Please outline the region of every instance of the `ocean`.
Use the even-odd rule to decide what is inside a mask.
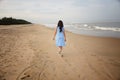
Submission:
[[[107,37],[111,37],[120,38],[120,22],[102,22],[98,23],[78,23],[64,24],[64,26],[66,30],[76,34],[88,35],[92,36]],[[54,28],[55,28],[57,24],[43,24],[46,25],[47,27]]]

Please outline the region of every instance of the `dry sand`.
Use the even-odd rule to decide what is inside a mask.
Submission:
[[[64,47],[62,54],[64,55],[62,58],[60,54],[58,54],[58,49],[55,45],[55,41],[52,40],[53,35],[54,31],[53,29],[50,29],[42,25],[37,25],[34,24],[30,25],[16,25],[4,26],[0,26],[0,80],[120,80],[120,39],[110,38],[95,37],[80,35],[74,34],[70,32],[66,32],[67,38],[67,43],[66,47]]]

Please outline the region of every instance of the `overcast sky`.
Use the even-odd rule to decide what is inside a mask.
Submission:
[[[32,22],[39,23],[55,23],[60,19],[61,19],[67,23],[90,22],[105,22],[114,21],[120,22],[120,0],[0,0],[0,18],[1,18],[5,16],[17,18],[21,18]]]

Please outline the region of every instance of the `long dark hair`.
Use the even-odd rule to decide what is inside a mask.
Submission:
[[[62,20],[59,20],[57,27],[59,27],[60,31],[61,33],[62,31],[62,29],[64,25],[63,24]]]

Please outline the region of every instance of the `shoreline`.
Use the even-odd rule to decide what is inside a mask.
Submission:
[[[87,27],[86,30],[77,28],[78,27],[74,25],[74,28],[73,25],[65,25],[65,28],[66,30],[76,34],[86,35],[90,36],[103,37],[107,37],[116,38],[120,38],[119,34],[120,36],[120,32],[116,31],[104,30],[98,30],[100,29],[96,30],[87,30]],[[46,26],[50,28],[55,28],[52,26],[55,26],[55,24],[49,25],[51,24],[43,24]],[[83,28],[83,27],[82,26],[82,28]]]
[[[120,37],[117,37],[113,36],[115,37],[111,36],[103,36],[93,35],[85,34],[81,34],[77,32],[73,32],[68,30],[65,28],[66,32],[72,33],[78,35],[89,37],[93,37],[104,38],[111,38],[120,39]],[[47,26],[43,24],[36,24],[32,23],[34,24],[23,24],[17,25],[0,25],[0,28],[2,28],[2,26],[4,27],[3,28],[6,26],[10,27],[11,26],[16,26],[21,27],[19,26],[24,26],[28,25],[29,26],[33,25],[34,27],[34,25],[43,26],[49,29],[50,29],[54,30],[53,26],[52,28],[49,26]],[[84,31],[84,30],[83,29],[83,31]]]
[[[85,34],[75,33],[65,29],[66,31],[67,32],[77,35],[89,37],[93,37],[104,38],[111,38],[120,39],[120,37],[116,37],[104,36],[99,36],[95,35],[97,36],[93,35],[89,35]],[[43,25],[41,26],[43,26],[49,29],[55,30],[53,29],[55,28],[50,28],[49,26]],[[38,25],[40,25],[39,23]]]
[[[75,34],[71,32],[66,31],[67,43],[67,44],[63,49],[62,55],[64,56],[62,58],[60,54],[58,54],[58,49],[55,44],[55,40],[54,42],[52,39],[54,32],[54,30],[43,25],[34,24],[32,25],[24,25],[4,26],[0,26],[0,76],[0,80],[5,80],[3,79],[10,80],[28,80],[33,79],[41,80],[39,79],[46,80],[97,80],[116,80],[120,79],[120,75],[119,77],[120,71],[120,39],[115,38],[97,37],[83,35]]]

